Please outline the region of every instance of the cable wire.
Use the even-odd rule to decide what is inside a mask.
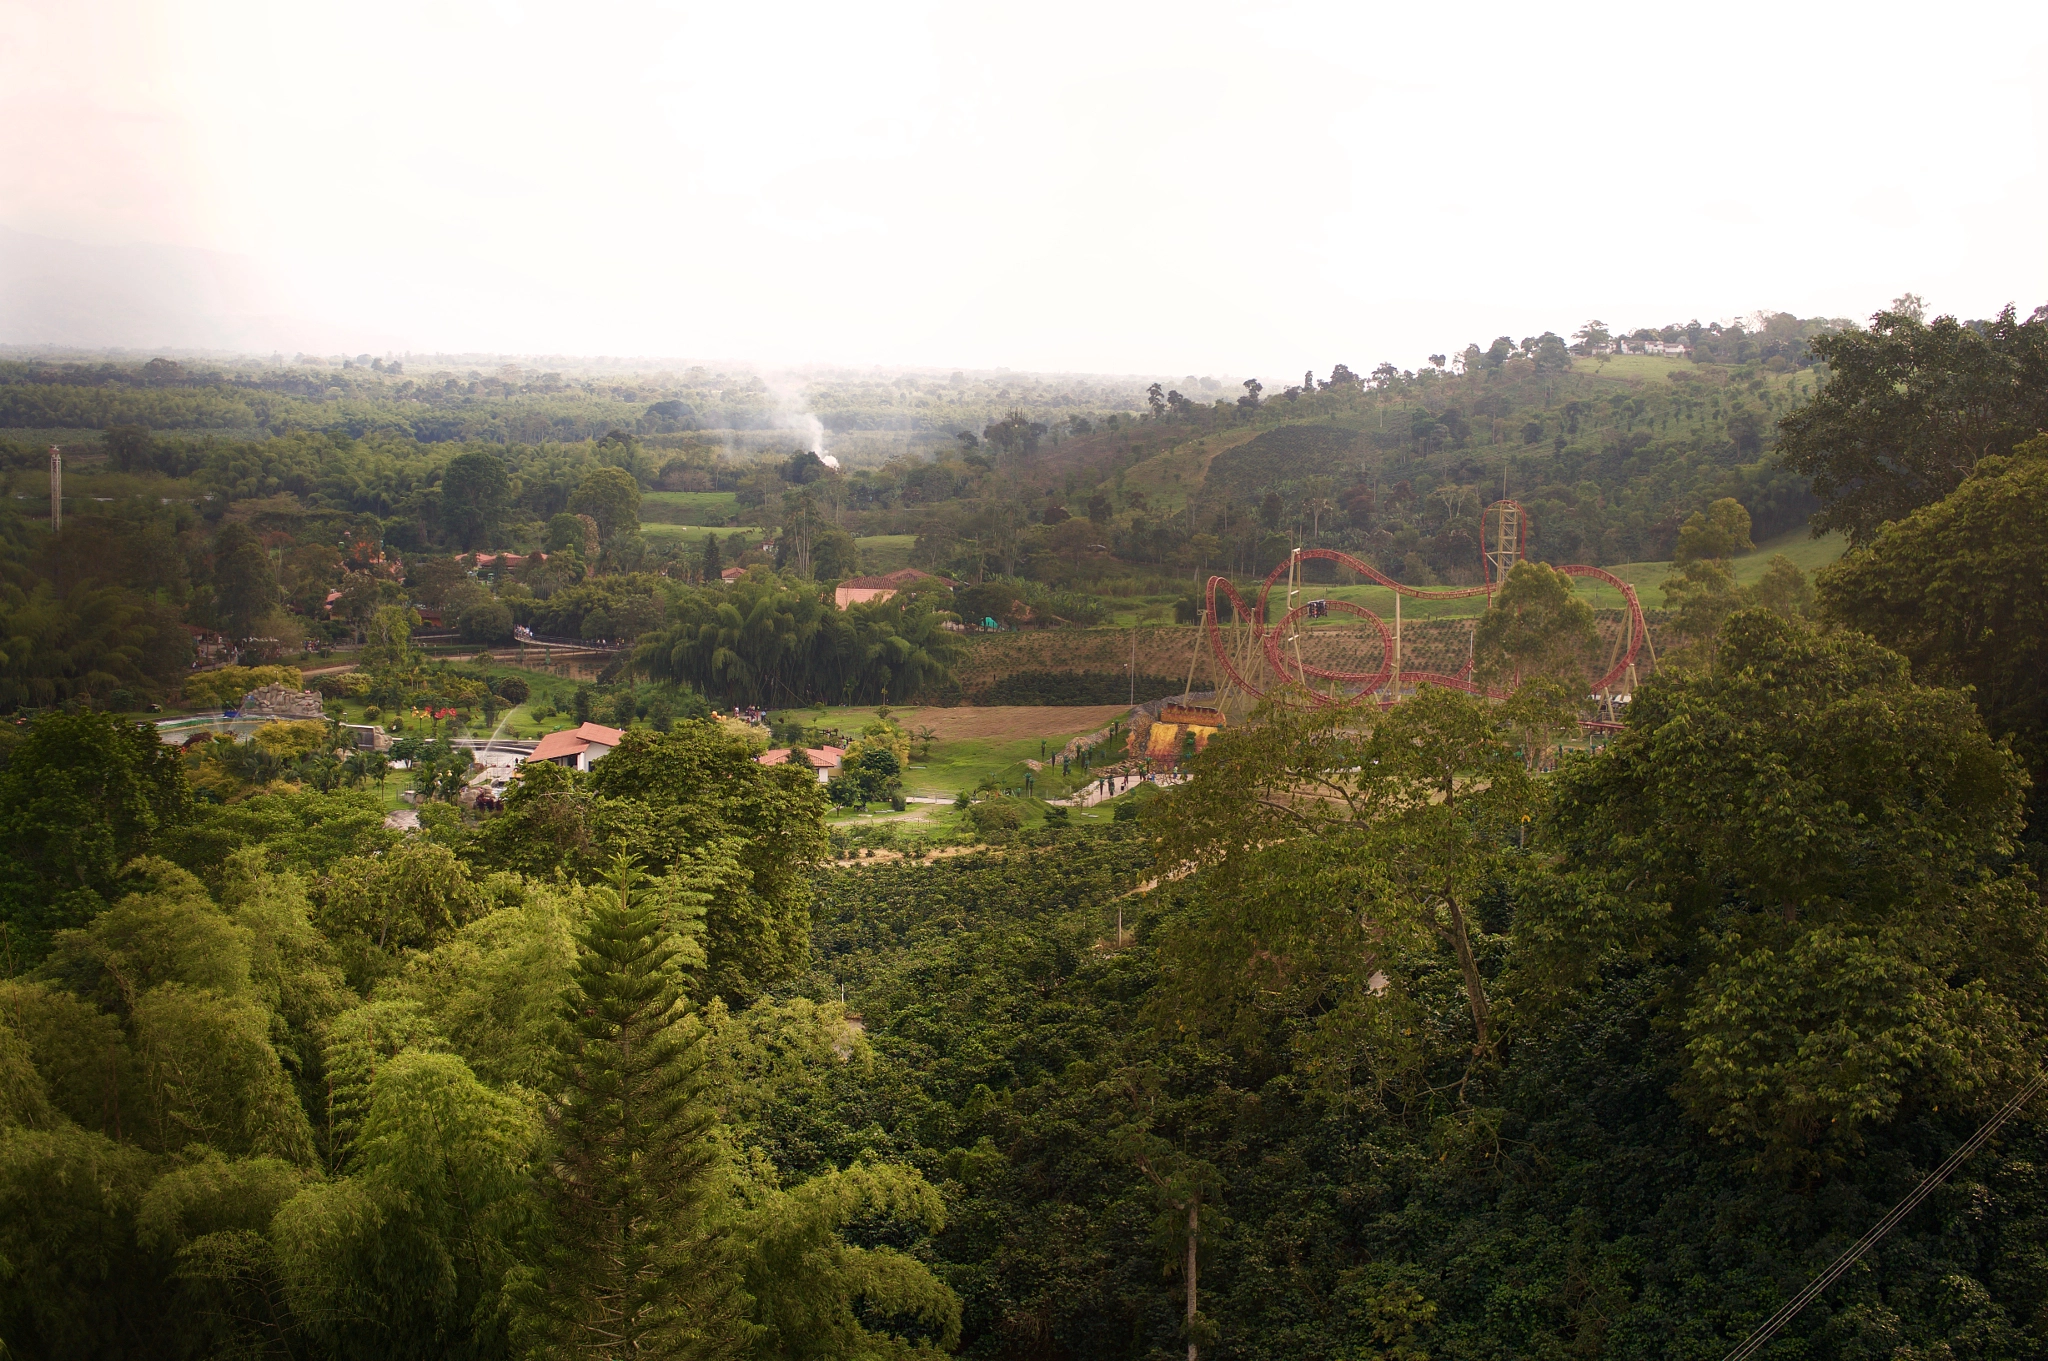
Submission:
[[[1841,1254],[1830,1266],[1772,1315],[1726,1357],[1724,1361],[1747,1361],[1784,1327],[1902,1221],[1920,1202],[1982,1148],[1992,1135],[2048,1083],[2048,1072],[2037,1074],[2025,1088],[1994,1115],[1886,1215],[1882,1220]]]

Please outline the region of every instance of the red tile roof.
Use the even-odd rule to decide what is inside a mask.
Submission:
[[[615,749],[620,743],[624,734],[621,730],[587,722],[577,728],[546,735],[527,759],[545,761],[580,755],[593,744]]]
[[[946,578],[914,568],[906,568],[882,575],[864,576],[843,580],[837,584],[843,588],[866,589],[901,589],[922,580],[933,580],[949,586],[954,584]]]
[[[806,757],[812,768],[837,766],[843,763],[844,749],[827,745],[806,750]],[[790,758],[792,748],[775,748],[763,752],[756,757],[757,762],[765,766],[784,765]]]

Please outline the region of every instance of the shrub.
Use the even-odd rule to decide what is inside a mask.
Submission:
[[[295,691],[303,687],[303,679],[298,667],[274,666],[245,667],[231,666],[197,674],[185,679],[183,690],[187,702],[194,705],[228,708],[236,707],[249,691],[271,684],[278,684]]]
[[[969,819],[982,836],[993,839],[1013,833],[1023,826],[1024,813],[1014,802],[1005,797],[995,797],[973,804],[969,811]]]
[[[1119,822],[1136,820],[1140,811],[1139,804],[1133,800],[1126,800],[1114,804],[1113,821]]]
[[[257,730],[252,740],[257,748],[281,759],[291,760],[323,749],[328,744],[327,725],[316,721],[302,720],[268,723]]]
[[[380,706],[370,705],[365,708],[363,716],[366,722],[374,723],[383,716]]]
[[[531,691],[526,681],[516,676],[509,676],[498,679],[493,686],[494,692],[507,703],[515,706],[524,702],[530,697]]]

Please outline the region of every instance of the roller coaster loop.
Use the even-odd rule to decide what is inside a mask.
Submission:
[[[1368,608],[1345,601],[1320,602],[1325,608],[1370,621],[1378,631],[1383,651],[1380,667],[1373,672],[1343,671],[1309,665],[1297,659],[1290,665],[1281,645],[1310,606],[1296,606],[1270,625],[1262,627],[1270,594],[1295,561],[1324,560],[1339,563],[1373,582],[1411,599],[1444,600],[1492,594],[1493,582],[1465,588],[1421,588],[1396,582],[1365,562],[1336,549],[1303,549],[1275,568],[1263,581],[1255,608],[1248,607],[1228,578],[1212,575],[1207,584],[1203,624],[1211,653],[1231,682],[1255,698],[1265,693],[1240,672],[1219,629],[1218,590],[1228,598],[1237,618],[1246,620],[1273,674],[1302,687],[1314,704],[1327,705],[1337,701],[1315,689],[1310,678],[1338,686],[1356,686],[1358,696],[1377,692],[1394,680],[1394,638],[1385,621]],[[1596,579],[1616,588],[1626,601],[1628,648],[1604,675],[1592,684],[1593,692],[1604,693],[1629,673],[1646,641],[1646,623],[1634,587],[1602,568],[1582,565],[1558,565],[1555,569],[1569,576]],[[1470,679],[1470,661],[1456,675],[1403,669],[1397,682],[1437,685],[1480,694],[1482,689]]]

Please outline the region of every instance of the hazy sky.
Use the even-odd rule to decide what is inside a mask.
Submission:
[[[398,351],[456,350],[1145,372],[1291,373],[1396,360],[1599,318],[1629,326],[1776,309],[1860,317],[1907,289],[1964,316],[2048,302],[2048,4],[1122,4],[354,3],[345,5],[0,1],[0,341]]]

